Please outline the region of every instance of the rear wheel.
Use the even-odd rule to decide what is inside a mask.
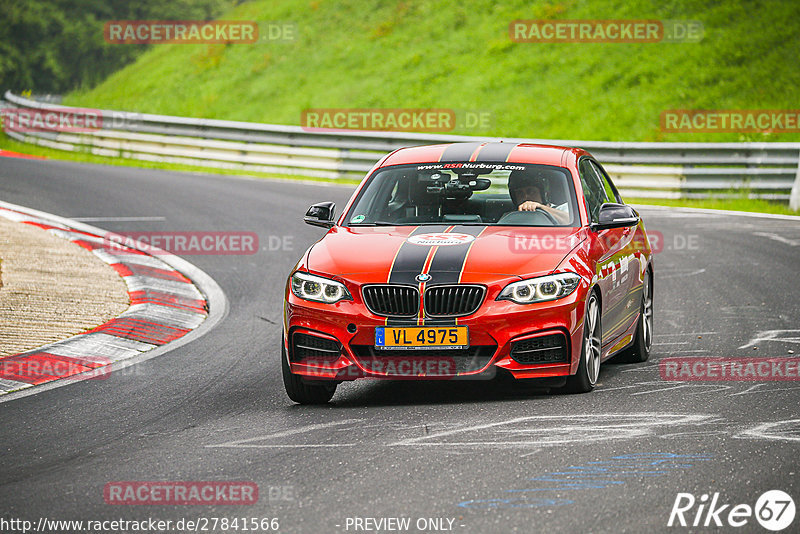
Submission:
[[[585,393],[590,391],[594,388],[599,375],[601,352],[601,335],[602,331],[600,303],[596,293],[592,292],[589,296],[584,320],[582,350],[577,373],[567,378],[566,391],[573,393]]]
[[[332,381],[328,382],[323,382],[319,385],[312,385],[307,383],[299,376],[291,373],[285,347],[285,343],[282,339],[281,363],[284,386],[288,397],[293,401],[300,404],[324,404],[330,401],[336,391],[337,383]]]
[[[652,344],[653,328],[653,308],[652,285],[652,276],[650,271],[648,270],[645,275],[642,287],[642,300],[641,304],[640,317],[637,323],[637,328],[633,344],[622,352],[617,359],[619,361],[633,363],[638,363],[647,361],[649,357]]]

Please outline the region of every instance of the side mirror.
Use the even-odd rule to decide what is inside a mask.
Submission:
[[[304,222],[311,225],[329,228],[333,227],[335,224],[334,218],[335,208],[335,203],[331,202],[322,202],[311,206],[304,217]]]
[[[598,222],[592,224],[591,228],[596,231],[605,229],[636,226],[639,222],[640,218],[634,209],[630,205],[611,203],[605,203],[600,208],[598,216]]]

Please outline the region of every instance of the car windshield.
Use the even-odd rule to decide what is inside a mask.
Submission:
[[[379,170],[371,177],[346,215],[345,226],[461,224],[504,226],[575,226],[578,220],[573,182],[567,169],[550,165],[495,163],[454,162],[395,166]]]

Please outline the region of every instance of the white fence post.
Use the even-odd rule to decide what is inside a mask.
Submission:
[[[791,191],[789,205],[791,210],[796,211],[800,211],[800,153],[798,156],[798,164],[796,177]]]

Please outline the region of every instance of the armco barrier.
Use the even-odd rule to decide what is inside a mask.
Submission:
[[[240,170],[331,178],[360,178],[384,154],[399,147],[465,141],[497,141],[502,138],[367,131],[323,132],[307,131],[301,127],[100,110],[99,128],[82,131],[23,131],[4,127],[7,135],[17,140],[62,150],[89,152],[96,155]],[[715,190],[724,195],[731,189],[748,188],[755,197],[790,201],[792,209],[800,209],[800,143],[674,143],[616,142],[503,138],[507,142],[527,142],[579,146],[592,152],[604,165],[624,195],[640,197],[682,198],[705,197]],[[6,92],[4,96],[6,109],[44,109],[68,112],[76,108],[43,103]]]

